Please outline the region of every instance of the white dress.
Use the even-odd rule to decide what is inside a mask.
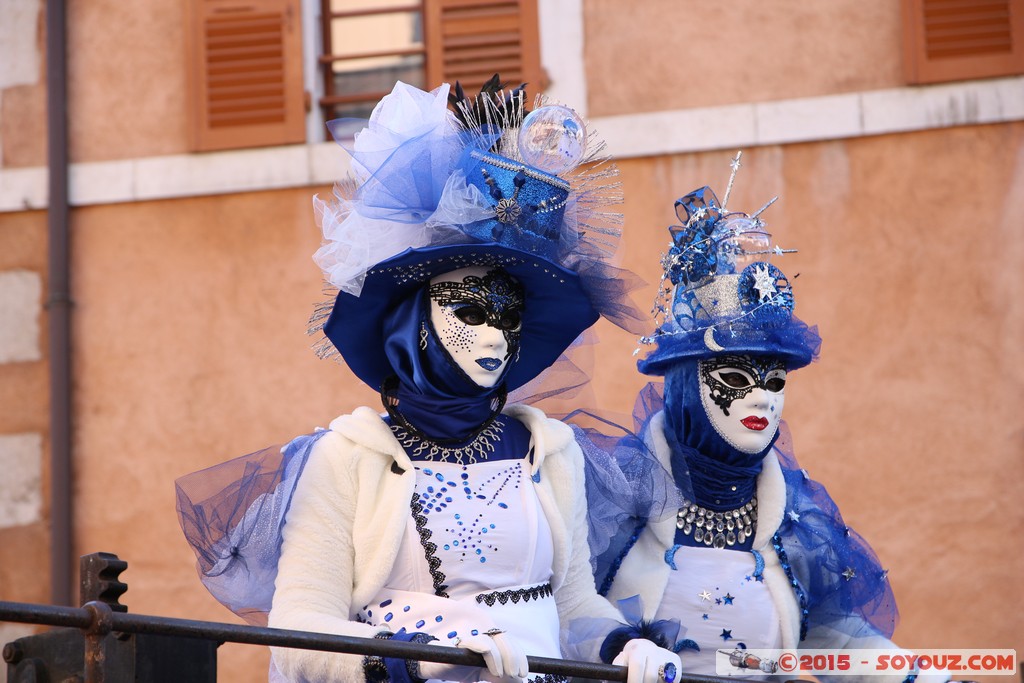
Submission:
[[[559,658],[559,618],[551,587],[553,553],[552,534],[536,494],[528,460],[512,459],[463,465],[431,461],[414,463],[416,482],[408,521],[390,577],[374,599],[357,611],[357,619],[395,631],[425,632],[455,645],[459,637],[498,628],[512,635],[528,655]]]
[[[707,675],[721,675],[716,672],[716,652],[720,650],[727,654],[739,649],[775,649],[783,646],[779,616],[771,595],[756,573],[754,555],[748,552],[722,549],[682,546],[673,554],[677,571],[670,571],[664,595],[656,614],[657,619],[678,619],[686,628],[685,637],[694,641],[700,648],[698,653],[686,648],[680,655],[687,673]],[[742,673],[744,678],[757,678],[756,670]]]

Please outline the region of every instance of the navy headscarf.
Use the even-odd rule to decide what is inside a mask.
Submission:
[[[500,401],[495,400],[503,393],[503,379],[514,362],[514,357],[506,364],[501,380],[490,388],[480,387],[456,364],[441,343],[430,320],[430,301],[426,285],[394,308],[384,320],[385,352],[398,379],[396,396],[400,413],[411,425],[431,439],[448,441],[469,439],[486,422],[500,410]],[[421,329],[425,329],[426,348],[421,350]],[[516,349],[509,349],[513,356]]]
[[[681,490],[686,490],[681,479],[688,474],[697,503],[719,511],[738,507],[749,501],[754,494],[756,479],[761,470],[763,460],[778,438],[778,431],[764,450],[753,454],[744,453],[733,447],[721,437],[710,421],[701,398],[702,384],[697,359],[688,359],[675,363],[665,375],[665,401],[666,437],[672,452],[672,469]]]

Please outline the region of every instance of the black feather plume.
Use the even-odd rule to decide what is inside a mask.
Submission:
[[[504,130],[520,127],[524,117],[529,113],[525,105],[526,95],[525,88],[527,83],[522,83],[512,90],[506,90],[507,84],[501,82],[500,75],[496,73],[483,84],[478,94],[471,98],[467,96],[460,82],[456,82],[448,97],[448,102],[456,117],[465,130],[471,130],[483,127]]]

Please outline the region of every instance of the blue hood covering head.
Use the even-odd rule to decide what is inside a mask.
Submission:
[[[430,305],[425,286],[398,305],[385,320],[383,332],[385,339],[384,351],[398,380],[394,395],[398,400],[397,409],[406,420],[429,437],[436,439],[458,438],[472,433],[495,412],[494,397],[503,391],[501,381],[490,388],[480,387],[456,364],[438,338],[430,320]],[[420,326],[428,331],[421,344]],[[511,359],[505,370],[506,375],[515,362]]]
[[[671,448],[673,462],[672,471],[677,477],[677,487],[686,491],[689,483],[699,503],[720,509],[733,508],[748,501],[753,495],[757,475],[761,470],[762,462],[778,438],[778,431],[764,450],[750,455],[737,449],[724,440],[711,423],[701,398],[702,385],[698,359],[686,359],[674,363],[668,371],[665,380],[665,437]]]

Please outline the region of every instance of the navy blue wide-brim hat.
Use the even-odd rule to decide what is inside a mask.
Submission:
[[[773,328],[733,326],[733,329],[710,327],[694,330],[660,334],[653,337],[655,348],[649,355],[637,362],[639,372],[649,375],[663,376],[677,363],[687,360],[704,360],[727,354],[772,356],[783,360],[788,371],[807,366],[819,355],[821,340],[816,326],[809,326],[794,316],[785,325]]]
[[[460,244],[409,249],[368,269],[361,294],[357,296],[341,291],[322,330],[355,375],[372,388],[379,389],[384,380],[394,373],[385,351],[384,322],[391,310],[438,275],[468,267],[500,267],[514,277],[523,287],[525,299],[519,360],[511,365],[505,377],[505,386],[510,392],[530,381],[555,362],[577,337],[597,321],[599,314],[590,301],[578,275],[540,256],[494,243],[484,244]]]

